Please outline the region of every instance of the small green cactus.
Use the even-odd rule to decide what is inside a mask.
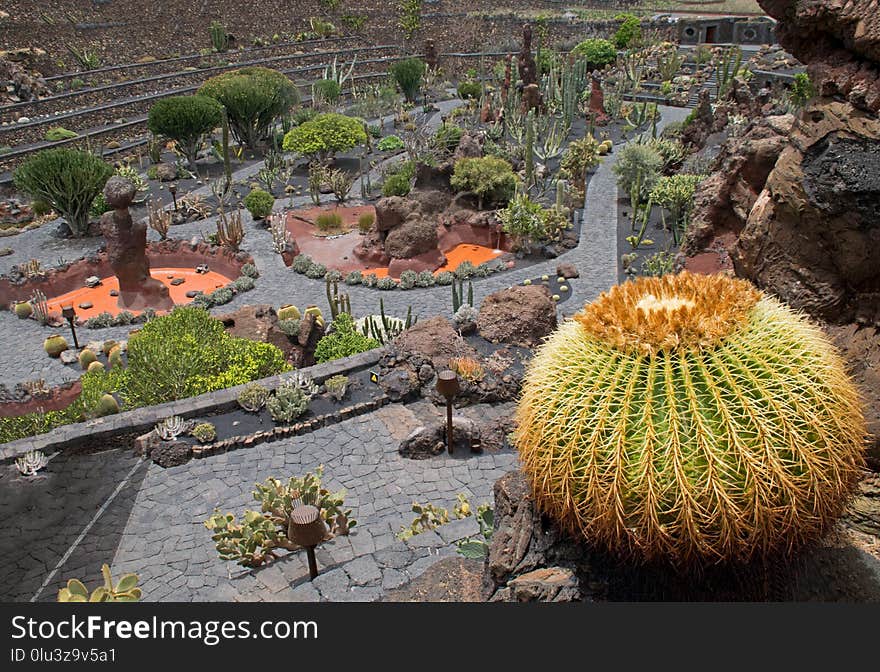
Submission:
[[[108,356],[108,367],[111,369],[122,368],[123,364],[121,353],[121,350],[118,346],[112,350]]]
[[[58,334],[53,334],[46,338],[43,346],[46,353],[51,357],[56,358],[60,357],[61,352],[66,351],[69,347],[65,338]]]
[[[256,413],[265,405],[270,394],[268,389],[258,383],[250,383],[239,393],[237,399],[240,406],[246,411]]]
[[[104,371],[105,367],[103,363],[99,361],[92,361],[87,367],[87,372],[100,371]]]
[[[97,361],[97,356],[93,350],[86,348],[80,354],[78,358],[79,363],[83,370],[88,370],[91,364]]]
[[[194,426],[190,433],[194,437],[201,443],[210,443],[216,439],[216,429],[213,423],[206,422],[200,423]]]
[[[19,302],[14,305],[14,311],[17,317],[21,319],[25,319],[29,317],[33,314],[33,309],[32,305],[28,302]]]
[[[119,403],[111,394],[107,393],[100,398],[94,412],[95,417],[103,417],[119,413],[120,411]]]
[[[102,346],[102,351],[105,356],[109,356],[112,349],[118,345],[117,341],[113,340],[105,340]]]
[[[131,602],[138,601],[142,596],[142,591],[137,585],[139,578],[137,574],[124,574],[114,586],[109,566],[105,563],[102,567],[102,574],[104,578],[104,585],[98,587],[90,594],[86,586],[76,578],[68,580],[66,587],[60,589],[58,595],[58,602]]]
[[[279,309],[277,314],[279,321],[294,319],[295,320],[300,320],[302,316],[299,309],[294,305],[282,305]]]

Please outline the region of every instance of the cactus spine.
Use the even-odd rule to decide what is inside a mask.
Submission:
[[[641,279],[615,286],[561,327],[540,347],[528,367],[516,416],[515,442],[539,507],[567,529],[616,554],[685,565],[746,560],[792,550],[821,536],[844,510],[859,477],[866,431],[859,395],[834,347],[816,326],[745,281],[721,276],[704,276],[686,273]]]

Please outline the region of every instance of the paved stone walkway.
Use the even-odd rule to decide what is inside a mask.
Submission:
[[[439,558],[456,552],[451,542],[478,531],[473,518],[401,543],[395,535],[412,521],[412,502],[432,503],[452,510],[459,493],[467,494],[473,507],[492,500],[493,482],[517,464],[513,451],[442,456],[420,462],[399,457],[398,442],[428,418],[440,419],[443,411],[422,400],[406,406],[396,405],[305,435],[197,460],[169,470],[134,459],[126,449],[50,462],[45,481],[0,486],[0,505],[11,527],[0,541],[0,599],[52,601],[67,578],[80,577],[90,585],[98,582],[101,563],[110,563],[115,573],[138,572],[145,599],[170,601],[255,600],[370,600],[380,598],[382,591],[409,581]],[[256,571],[220,560],[203,522],[216,508],[241,514],[255,504],[251,494],[254,484],[272,476],[283,479],[313,470],[325,464],[325,483],[331,490],[346,488],[346,501],[358,523],[351,533],[320,546],[317,555],[322,577],[310,584],[303,553],[295,553]],[[470,407],[456,412],[489,423],[512,410],[512,404]]]

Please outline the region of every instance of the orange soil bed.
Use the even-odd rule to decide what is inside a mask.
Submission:
[[[361,214],[368,213],[375,215],[375,208],[371,206],[359,206],[355,207],[313,208],[304,210],[288,211],[287,216],[287,227],[296,242],[301,254],[308,255],[313,261],[346,273],[357,270],[366,274],[372,273],[379,277],[387,277],[390,270],[386,267],[371,267],[363,262],[354,254],[354,250],[361,241],[362,235],[356,230],[330,239],[315,235],[315,227],[313,223],[319,214],[335,212],[341,216],[344,225],[350,226],[355,225]],[[470,260],[475,266],[505,254],[500,250],[474,244],[459,244],[444,253],[447,259],[447,263],[434,271],[434,275],[446,271],[455,271],[462,262]]]
[[[116,315],[123,311],[117,306],[118,296],[110,296],[110,292],[119,290],[118,279],[114,276],[102,278],[102,283],[95,288],[82,287],[48,300],[49,311],[60,314],[62,305],[72,304],[76,310],[78,318],[85,320],[105,312]],[[213,271],[203,274],[196,273],[194,269],[168,268],[152,268],[151,273],[152,277],[159,280],[169,288],[171,298],[176,305],[189,303],[193,300],[185,295],[189,292],[198,291],[209,293],[232,282],[229,278]],[[171,281],[181,277],[185,282],[177,285],[171,285]],[[91,303],[93,307],[81,309],[80,304]],[[136,315],[142,311],[130,311]]]

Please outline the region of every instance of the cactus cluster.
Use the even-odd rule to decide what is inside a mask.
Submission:
[[[260,411],[266,403],[269,397],[270,392],[266,387],[258,383],[253,382],[248,384],[241,390],[237,396],[237,400],[240,406],[246,411],[253,413]]]
[[[792,550],[820,536],[843,510],[858,478],[866,432],[859,396],[835,350],[819,328],[743,280],[683,273],[627,282],[611,289],[562,326],[540,347],[528,368],[516,417],[515,442],[539,507],[572,533],[581,534],[591,543],[620,555],[684,565],[747,560]]]
[[[325,278],[325,286],[326,294],[331,314],[331,319],[336,319],[340,313],[346,313],[351,314],[351,307],[350,296],[346,293],[339,293],[338,280],[329,278],[329,272]]]
[[[309,472],[304,477],[291,477],[286,483],[274,478],[269,478],[262,484],[256,484],[253,494],[255,500],[260,503],[260,511],[247,510],[240,522],[233,513],[222,514],[218,509],[204,524],[213,533],[212,537],[221,558],[228,561],[235,561],[246,567],[258,567],[278,558],[278,550],[294,551],[300,549],[288,536],[291,512],[301,504],[312,505],[319,509],[322,518],[328,527],[327,538],[346,534],[357,524],[351,515],[351,509],[344,508],[345,491],[332,492],[322,486],[323,468],[321,464],[314,474]]]
[[[454,315],[457,312],[461,306],[465,304],[464,282],[463,278],[458,280],[453,280],[451,285],[452,289],[452,311]],[[468,286],[466,298],[467,305],[473,306],[474,301],[473,286],[472,281],[468,279]]]

